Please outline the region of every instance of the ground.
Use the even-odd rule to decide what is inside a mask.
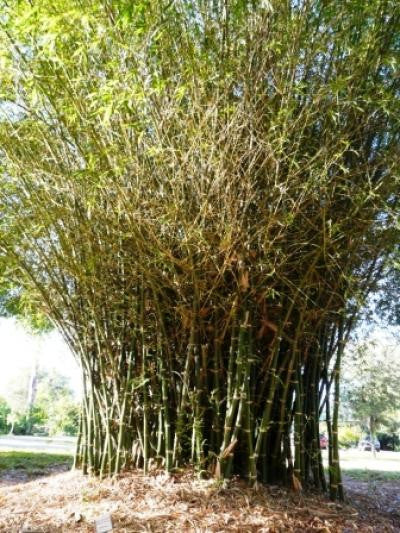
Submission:
[[[71,463],[71,457],[61,455],[8,453],[0,452],[0,531],[11,533],[95,532],[94,521],[105,514],[111,515],[114,532],[165,532],[172,531],[204,533],[209,532],[318,532],[322,533],[351,532],[400,532],[400,454],[381,453],[375,460],[364,452],[347,452],[342,454],[348,503],[339,505],[314,495],[290,492],[280,487],[263,487],[256,491],[248,488],[245,483],[236,480],[226,489],[214,480],[199,481],[188,471],[170,478],[157,471],[146,477],[137,472],[127,473],[114,480],[100,481],[83,476],[80,472],[66,471]]]
[[[360,518],[366,521],[370,520],[373,521],[381,520],[392,525],[391,531],[400,531],[400,481],[376,481],[362,482],[349,478],[345,478],[345,484],[347,492],[347,497],[351,504],[359,513]]]

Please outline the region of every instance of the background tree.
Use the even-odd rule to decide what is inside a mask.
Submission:
[[[9,429],[9,422],[8,417],[10,413],[11,410],[8,404],[4,398],[0,397],[0,433],[7,433]]]
[[[28,424],[29,426],[28,400],[31,377],[31,368],[23,368],[18,376],[9,383],[7,395],[7,402],[10,408],[10,413],[8,419],[10,423],[10,427],[9,430],[10,434],[26,434]]]
[[[22,369],[18,377],[9,384],[7,394],[7,402],[4,406],[4,410],[8,412],[8,429],[11,433],[29,435],[38,432],[54,435],[76,435],[78,429],[79,415],[79,406],[66,377],[54,371],[50,372],[44,371],[34,364],[34,372],[30,369]],[[36,383],[32,392],[32,381]]]
[[[387,347],[382,348],[377,343],[365,341],[352,349],[347,359],[345,368],[344,393],[343,397],[344,405],[348,407],[354,420],[358,420],[373,440],[377,435],[377,431],[387,426],[393,431],[394,415],[400,408],[400,370],[398,364],[398,354],[395,349]]]
[[[34,413],[36,416],[36,424],[40,425],[45,427],[50,435],[76,435],[78,431],[79,419],[79,405],[69,384],[69,379],[54,371],[50,373],[42,371],[38,378],[38,386],[36,400],[34,406]]]

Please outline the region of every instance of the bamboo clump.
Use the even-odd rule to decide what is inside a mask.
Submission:
[[[96,1],[83,6],[71,0],[53,7],[43,0],[32,6],[27,2],[8,2],[2,29],[4,98],[14,106],[0,122],[2,178],[0,243],[12,276],[33,302],[60,330],[81,365],[84,389],[76,465],[89,474],[111,476],[123,469],[161,467],[170,472],[190,463],[198,473],[226,479],[238,474],[253,484],[284,482],[327,490],[319,444],[320,420],[325,418],[329,436],[329,488],[332,498],[343,498],[337,439],[341,357],[361,305],[380,277],[398,234],[392,226],[398,188],[398,128],[396,124],[399,79],[385,64],[387,53],[397,48],[399,6],[380,0],[362,8],[373,23],[365,25],[351,1],[344,8],[348,27],[329,10],[310,3],[270,2],[133,2],[131,7]]]

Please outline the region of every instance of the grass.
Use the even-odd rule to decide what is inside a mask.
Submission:
[[[343,469],[342,471],[344,475],[352,479],[359,481],[373,482],[376,481],[386,482],[395,481],[400,481],[400,471],[387,471],[364,469],[358,468],[360,469],[355,468],[353,469]]]
[[[29,475],[36,475],[44,473],[48,470],[58,466],[72,466],[72,458],[70,455],[60,454],[53,454],[37,452],[31,452],[13,451],[11,452],[0,452],[0,476],[2,471],[11,470],[17,470],[25,473]]]
[[[342,474],[347,477],[354,480],[366,482],[400,482],[400,452],[394,452],[382,451],[374,455],[370,452],[361,451],[354,449],[340,450],[340,462]],[[323,453],[326,472],[328,471],[327,464],[327,453]]]

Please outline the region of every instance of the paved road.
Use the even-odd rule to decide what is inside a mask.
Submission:
[[[0,451],[24,451],[72,454],[74,453],[76,440],[74,437],[42,437],[20,436],[10,436],[0,436]]]

